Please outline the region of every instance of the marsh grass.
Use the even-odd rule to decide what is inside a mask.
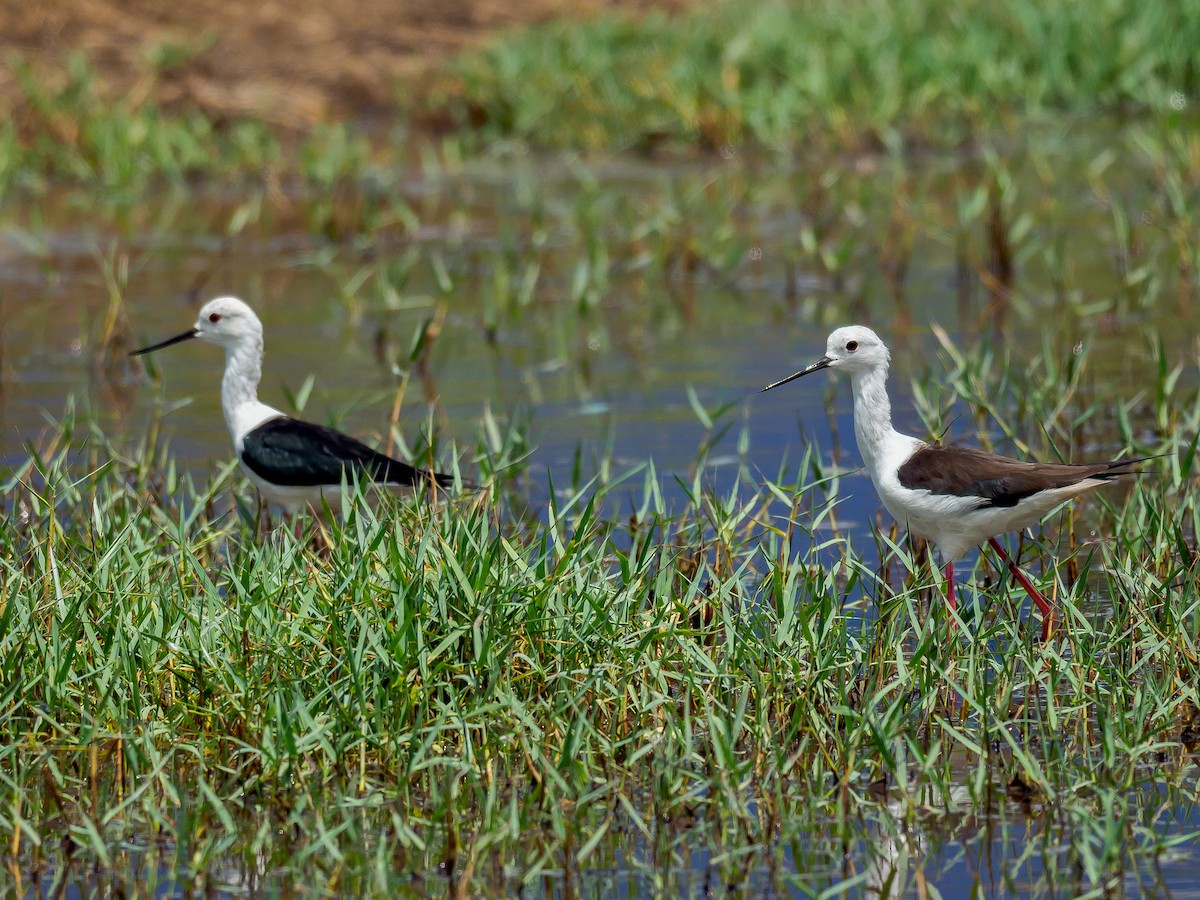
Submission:
[[[0,616],[0,819],[13,878],[65,878],[81,861],[115,885],[140,866],[208,888],[309,884],[319,871],[327,890],[415,891],[444,880],[461,893],[502,894],[540,881],[566,892],[627,877],[647,891],[697,890],[702,885],[819,892],[830,885],[907,891],[957,865],[967,885],[982,879],[1070,893],[1159,885],[1194,834],[1195,765],[1180,740],[1196,719],[1200,610],[1194,570],[1197,513],[1192,492],[1197,379],[1159,367],[1161,406],[1089,407],[1034,389],[1044,374],[985,352],[947,356],[951,388],[967,403],[975,373],[1002,373],[1017,400],[988,412],[1022,434],[1034,420],[1115,430],[1132,450],[1168,453],[1137,486],[1079,504],[1034,543],[1060,565],[1039,575],[1063,610],[1061,630],[1043,647],[1019,592],[980,561],[952,632],[935,577],[898,535],[841,532],[831,514],[847,481],[812,447],[797,464],[768,477],[747,470],[720,492],[708,482],[704,443],[693,472],[670,490],[651,464],[552,487],[530,517],[501,476],[473,492],[356,506],[318,542],[280,527],[263,531],[225,497],[246,490],[227,467],[207,483],[193,482],[154,441],[126,454],[71,418],[6,483]],[[486,427],[474,455],[495,460],[522,453],[519,437]],[[956,854],[1017,840],[1022,852],[995,858],[998,876]],[[716,433],[723,414],[698,409]]]
[[[82,144],[30,143],[0,130],[11,185],[64,177],[113,186],[97,217],[130,244],[150,229],[182,243],[225,235],[214,269],[238,249],[321,275],[355,327],[377,328],[380,362],[393,378],[396,409],[409,391],[433,393],[455,327],[483,336],[494,367],[528,371],[529,403],[549,394],[547,359],[568,373],[570,399],[581,407],[602,397],[605,361],[629,362],[641,377],[673,334],[881,315],[877,297],[888,298],[899,370],[915,377],[911,393],[928,432],[1049,459],[1115,454],[1164,454],[1134,486],[1089,496],[1020,544],[1024,564],[1062,606],[1057,638],[1045,647],[1033,616],[1005,574],[984,557],[964,568],[959,619],[953,632],[941,599],[942,579],[882,516],[877,527],[846,524],[842,500],[871,493],[850,455],[806,440],[804,454],[764,473],[748,464],[755,437],[701,384],[687,393],[703,434],[692,467],[661,468],[582,448],[553,479],[534,466],[529,422],[485,412],[478,439],[459,463],[480,490],[358,507],[322,539],[266,526],[252,496],[229,465],[198,481],[161,442],[158,417],[139,446],[111,441],[83,416],[69,416],[14,464],[3,487],[5,527],[0,529],[0,833],[10,878],[128,889],[135,877],[203,888],[507,895],[519,890],[657,892],[921,892],[948,877],[965,889],[1095,894],[1164,889],[1196,840],[1196,451],[1200,431],[1194,340],[1174,325],[1194,314],[1199,176],[1195,140],[1154,98],[1178,76],[1165,53],[1163,69],[1136,65],[1170,11],[1127,10],[1133,68],[1091,51],[1092,37],[1113,26],[1119,4],[1067,35],[1087,46],[1072,99],[1046,89],[1029,95],[1038,108],[1132,102],[1163,113],[1121,129],[1038,126],[1024,138],[998,131],[946,159],[887,138],[895,115],[932,128],[941,103],[959,102],[946,91],[911,109],[900,95],[840,97],[848,103],[877,103],[864,125],[832,122],[847,147],[868,128],[886,138],[849,158],[834,140],[806,166],[738,152],[646,176],[524,155],[519,146],[463,158],[454,139],[423,155],[418,188],[376,167],[351,128],[316,134],[295,179],[276,171],[202,198],[180,190],[160,207],[133,202],[164,173],[181,184],[205,171],[256,171],[279,161],[273,139],[253,127],[223,135],[230,155],[186,154],[209,144],[205,123],[167,123],[118,105],[107,125],[80,118]],[[107,305],[97,314],[96,373],[107,372],[130,339],[123,299],[136,295],[155,254],[132,255],[116,239],[98,259]],[[706,111],[668,135],[719,143],[761,127],[768,144],[798,133],[780,95],[779,118]],[[47,273],[58,270],[52,195],[8,232]],[[958,323],[926,366],[901,363],[904,349],[928,319]],[[422,459],[456,455],[439,441],[435,420],[404,450]],[[685,54],[702,26],[688,20],[650,52]],[[47,117],[87,103],[86,71],[78,89],[45,99]],[[745,27],[769,33],[797,14],[770,4]],[[998,323],[1058,340],[990,341]],[[969,6],[959,24],[978,37],[990,13]],[[953,272],[957,307],[929,288]],[[287,394],[295,409],[309,403],[312,381]],[[895,18],[864,35],[887,41]],[[865,87],[888,59],[868,60]]]
[[[519,389],[501,388],[505,407],[560,401],[578,409],[601,408],[621,376],[659,387],[684,334],[774,333],[796,321],[823,327],[848,319],[867,320],[891,332],[902,374],[929,321],[941,322],[955,339],[988,340],[997,327],[1025,332],[1048,325],[1046,342],[1091,340],[1098,358],[1082,381],[1070,355],[1045,347],[1046,382],[1064,401],[1099,386],[1110,393],[1114,370],[1138,384],[1147,352],[1124,353],[1126,335],[1157,328],[1164,360],[1187,353],[1185,332],[1164,325],[1195,313],[1197,227],[1188,210],[1200,194],[1200,179],[1170,129],[1139,125],[1115,134],[1102,122],[1094,129],[1032,129],[1024,138],[953,158],[873,154],[816,167],[745,155],[666,168],[631,162],[608,167],[519,155],[457,167],[432,155],[422,176],[368,179],[346,189],[278,194],[266,183],[229,195],[174,193],[161,205],[98,213],[103,242],[57,240],[78,210],[70,199],[7,210],[28,278],[89,278],[99,260],[107,303],[244,289],[232,274],[247,268],[272,275],[261,302],[280,303],[293,291],[312,306],[334,296],[388,374],[427,401],[442,393],[461,360],[486,344],[478,369],[497,386],[514,367],[528,374]],[[94,366],[101,382],[128,385],[123,348],[139,338],[118,308],[96,349]],[[949,414],[935,429],[994,424],[987,396],[1007,396],[1006,376],[994,365],[963,390],[980,401],[968,422]],[[691,377],[706,401],[729,399],[720,362]],[[173,273],[176,254],[196,260],[183,280]],[[1085,448],[1054,426],[1061,453]]]
[[[28,61],[11,54],[3,62],[20,88],[14,114],[0,124],[0,191],[39,194],[65,182],[103,189],[109,203],[131,204],[169,184],[213,182],[244,187],[261,181],[276,200],[301,185],[311,194],[302,211],[333,238],[348,234],[347,213],[385,217],[405,211],[377,207],[359,182],[415,158],[413,131],[433,123],[445,161],[462,161],[465,147],[501,150],[515,142],[537,148],[603,150],[673,147],[733,150],[765,147],[824,158],[887,149],[969,146],[991,134],[1017,132],[1033,120],[1133,115],[1169,127],[1180,145],[1189,143],[1190,102],[1198,88],[1192,50],[1200,39],[1196,1],[1046,5],[1028,1],[1004,5],[928,0],[795,3],[773,0],[750,8],[736,1],[705,5],[679,16],[602,16],[586,22],[560,21],[498,37],[486,47],[451,61],[398,99],[396,129],[372,133],[353,122],[329,121],[302,133],[280,131],[254,120],[190,110],[160,110],[141,92],[110,98],[82,51],[70,59],[63,83],[45,84]],[[169,53],[148,59],[147,84],[171,64]]]
[[[557,22],[504,37],[454,63],[417,108],[482,132],[486,139],[515,138],[545,147],[652,147],[664,143],[719,148],[751,141],[779,148],[842,149],[907,141],[952,143],[1004,123],[1007,117],[1108,110],[1178,114],[1197,87],[1192,51],[1197,39],[1197,9],[1189,3],[1005,4],[927,0],[792,3],[780,1],[750,5],[734,2],[704,5],[680,16],[611,16],[584,23]]]
[[[86,57],[81,53],[71,59],[66,82],[54,88],[40,82],[29,63],[12,54],[5,61],[22,87],[21,115],[6,121],[0,132],[0,187],[45,191],[48,179],[102,185],[110,194],[110,201],[122,195],[127,200],[161,183],[215,170],[252,171],[279,161],[279,141],[263,127],[249,122],[236,123],[219,137],[217,126],[198,112],[167,116],[152,104],[125,97],[104,101]]]

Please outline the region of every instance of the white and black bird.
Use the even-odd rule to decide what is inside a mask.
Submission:
[[[934,543],[943,561],[948,605],[955,608],[953,561],[971,549],[988,541],[1043,614],[1042,640],[1047,639],[1053,626],[1053,606],[1007,555],[995,536],[1035,524],[1062,503],[1125,475],[1137,474],[1131,467],[1146,460],[1139,458],[1084,464],[1040,464],[1016,460],[974,448],[942,445],[907,436],[893,429],[886,383],[890,357],[888,349],[874,331],[862,326],[840,327],[829,336],[825,356],[804,369],[761,390],[769,390],[819,370],[829,369],[848,374],[852,383],[856,442],[867,471],[887,511],[913,534]]]
[[[263,329],[260,319],[246,303],[228,295],[211,300],[203,306],[193,327],[179,335],[133,352],[134,357],[195,338],[223,347],[226,357],[221,389],[222,410],[239,460],[246,474],[266,499],[294,512],[307,504],[319,509],[323,500],[338,510],[342,485],[361,481],[376,487],[411,487],[422,483],[444,487],[453,485],[453,476],[419,469],[376,451],[352,437],[328,427],[296,419],[259,401],[257,394],[263,355]]]

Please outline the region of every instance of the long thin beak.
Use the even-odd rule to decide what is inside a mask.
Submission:
[[[760,392],[764,392],[772,389],[814,372],[825,368],[831,365],[834,361],[831,357],[825,356],[802,370],[788,377],[764,387]]]
[[[148,353],[185,341],[199,337],[199,330],[194,327],[185,332],[156,344],[131,352],[129,356],[135,356]]]

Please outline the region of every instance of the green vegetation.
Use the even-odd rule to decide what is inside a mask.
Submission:
[[[673,144],[721,147],[753,143],[807,154],[931,142],[947,146],[1014,126],[1013,116],[1149,112],[1180,128],[1194,118],[1188,107],[1200,87],[1194,51],[1200,43],[1200,2],[1182,2],[1012,3],[948,0],[873,0],[743,3],[729,0],[670,18],[656,14],[554,23],[499,38],[485,49],[453,60],[398,102],[414,122],[451,126],[450,154],[460,139],[472,145],[515,138],[538,147],[608,149]],[[255,180],[297,176],[321,190],[365,178],[372,163],[390,167],[412,142],[403,129],[374,142],[350,123],[333,123],[306,135],[285,137],[252,120],[215,121],[197,112],[164,113],[143,98],[102,99],[85,56],[79,55],[64,86],[48,91],[19,57],[7,59],[25,94],[20,117],[0,123],[0,192],[18,188],[44,190],[49,181],[86,183],[132,199],[163,184],[201,177]]]
[[[143,98],[124,96],[106,100],[84,54],[72,57],[67,83],[53,90],[42,85],[25,62],[16,57],[7,60],[23,90],[22,116],[0,122],[0,195],[13,189],[40,195],[56,185],[83,184],[104,189],[106,203],[133,203],[164,184],[182,184],[197,178],[267,181],[278,192],[281,180],[297,175],[304,186],[321,191],[364,178],[370,145],[362,132],[343,123],[320,125],[301,137],[276,135],[267,124],[242,118],[220,123],[195,110],[168,114]]]
[[[461,126],[480,127],[488,139],[514,137],[539,146],[600,148],[642,146],[662,141],[718,147],[751,141],[792,151],[839,150],[877,140],[958,141],[1003,124],[1006,116],[1136,110],[1177,116],[1200,86],[1195,49],[1200,43],[1200,3],[1111,0],[1095,3],[987,2],[983,0],[825,0],[748,3],[729,0],[676,17],[602,18],[589,23],[562,22],[516,33],[456,63],[447,82],[423,102],[430,113],[450,113]]]
[[[132,881],[249,889],[506,896],[521,888],[571,893],[925,892],[947,868],[995,893],[1159,893],[1194,845],[1200,727],[1197,465],[1200,389],[1193,329],[1200,262],[1200,144],[1189,124],[1200,13],[1196,5],[817,2],[546,26],[459,61],[414,116],[450,115],[461,130],[415,152],[419,179],[349,125],[332,125],[289,145],[258,123],[217,124],[122,100],[102,107],[82,57],[67,88],[47,93],[25,73],[29,112],[0,126],[0,193],[30,201],[3,205],[4,277],[56,280],[85,306],[77,364],[94,393],[130,387],[128,299],[208,287],[209,272],[244,280],[303,317],[332,310],[395,380],[394,418],[412,377],[448,406],[455,369],[502,385],[460,467],[481,490],[355,506],[343,522],[270,527],[232,466],[198,482],[152,431],[137,448],[74,416],[14,461],[0,491],[0,845],[16,888],[37,876],[127,891]],[[962,573],[960,619],[951,631],[937,574],[892,525],[847,520],[871,489],[808,436],[790,458],[738,421],[722,358],[696,378],[679,376],[678,344],[808,340],[853,317],[885,325],[926,429],[1045,458],[1164,453],[1136,485],[1095,494],[1053,518],[1022,560],[1064,611],[1054,641],[1040,646],[1022,592],[985,557]],[[541,404],[620,400],[625,383],[685,395],[703,432],[693,464],[671,473],[581,447],[573,472],[550,484],[535,449]],[[671,167],[626,158],[609,167],[532,157],[523,147],[646,147],[659,142],[725,148]],[[81,208],[102,240],[71,258]],[[421,458],[455,456],[432,437],[414,449]],[[969,136],[945,155],[911,148]],[[918,356],[935,321],[942,353]],[[6,351],[4,376],[36,364]],[[805,154],[748,152],[750,142]],[[287,396],[302,408],[313,381]]]
[[[1060,558],[1059,574],[1043,573],[1064,612],[1062,630],[1042,647],[1011,585],[980,562],[953,633],[934,577],[893,531],[880,536],[878,565],[835,527],[843,481],[812,446],[797,464],[766,480],[746,470],[727,493],[707,489],[703,456],[673,503],[652,467],[569,486],[522,524],[510,479],[433,503],[423,496],[355,510],[318,540],[313,519],[299,541],[287,527],[261,532],[252,506],[232,510],[216,498],[246,489],[226,473],[194,486],[160,449],[123,457],[94,433],[81,443],[70,425],[4,485],[9,524],[0,537],[0,829],[23,870],[42,860],[68,866],[53,835],[67,835],[76,858],[137,868],[143,862],[208,887],[245,879],[278,886],[321,872],[329,889],[399,890],[440,871],[465,893],[502,894],[521,884],[597,877],[588,872],[625,865],[656,890],[681,890],[700,847],[713,851],[706,878],[816,890],[844,879],[843,854],[864,884],[891,878],[897,891],[935,874],[905,842],[963,839],[959,817],[993,811],[975,824],[996,841],[1015,829],[1032,841],[1025,855],[1000,862],[1003,883],[1029,879],[1073,893],[1144,882],[1182,853],[1197,767],[1178,750],[1196,718],[1200,609],[1192,557],[1200,514],[1192,491],[1200,395],[1160,365],[1156,392],[1123,405],[1060,403],[1036,364],[1031,372],[988,352],[946,357],[953,388],[973,402],[971,386],[998,369],[1023,401],[1004,410],[1015,431],[1036,435],[1036,421],[1052,422],[1051,441],[1101,431],[1134,450],[1170,453],[1133,492],[1112,491],[1060,518],[1062,535],[1039,559]],[[475,452],[493,472],[521,446],[519,434],[489,427]]]
[[[115,194],[140,195],[161,182],[199,174],[248,173],[275,163],[281,157],[278,142],[264,126],[244,121],[223,130],[199,113],[165,116],[153,104],[122,97],[109,102],[102,100],[92,71],[83,55],[73,57],[68,82],[53,92],[39,83],[29,66],[17,57],[7,60],[22,85],[26,110],[22,120],[7,119],[0,127],[0,191],[16,188],[41,192],[51,183],[75,182],[100,186]]]

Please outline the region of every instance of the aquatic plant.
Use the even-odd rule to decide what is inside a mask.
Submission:
[[[815,890],[847,879],[935,879],[940,841],[1001,840],[1015,828],[1028,836],[1027,855],[999,861],[1003,875],[1079,891],[1162,876],[1186,839],[1197,768],[1182,751],[1196,720],[1196,505],[1191,485],[1198,400],[1194,388],[1163,393],[1180,430],[1160,432],[1145,405],[1065,405],[1066,421],[1169,456],[1153,478],[1059,519],[1040,559],[1060,562],[1040,576],[1066,613],[1058,639],[1041,646],[1020,622],[1022,594],[978,569],[962,591],[967,629],[949,633],[930,570],[893,532],[880,532],[880,559],[836,527],[842,478],[815,447],[768,479],[746,470],[727,491],[710,487],[703,447],[694,473],[673,496],[650,465],[551,492],[532,518],[512,517],[502,481],[437,505],[396,500],[374,511],[363,504],[316,543],[281,529],[262,531],[249,506],[230,507],[221,497],[242,491],[228,467],[202,484],[179,471],[161,445],[124,452],[69,419],[3,486],[9,525],[0,537],[4,584],[0,616],[0,822],[17,869],[70,867],[59,847],[116,873],[146,860],[195,884],[281,884],[319,869],[332,887],[393,891],[410,879],[444,878],[472,893],[499,894],[535,881],[588,883],[619,857],[648,885],[693,885],[698,878]],[[1003,371],[1023,405],[1003,409],[1017,434],[1054,419],[1040,374],[986,354],[950,356],[956,392],[981,367]],[[511,452],[485,435],[475,453],[494,459]],[[723,414],[696,408],[712,429]]]
[[[554,22],[506,36],[452,64],[414,104],[417,110],[481,132],[484,139],[517,138],[540,147],[649,148],[663,143],[720,147],[756,142],[792,152],[931,142],[950,145],[1002,124],[1010,116],[1139,111],[1170,115],[1185,107],[1197,88],[1194,57],[1200,9],[1192,2],[1066,4],[960,2],[956,0],[925,0],[794,3],[776,0],[751,5],[735,2],[703,5],[679,16],[608,16],[584,23]]]

